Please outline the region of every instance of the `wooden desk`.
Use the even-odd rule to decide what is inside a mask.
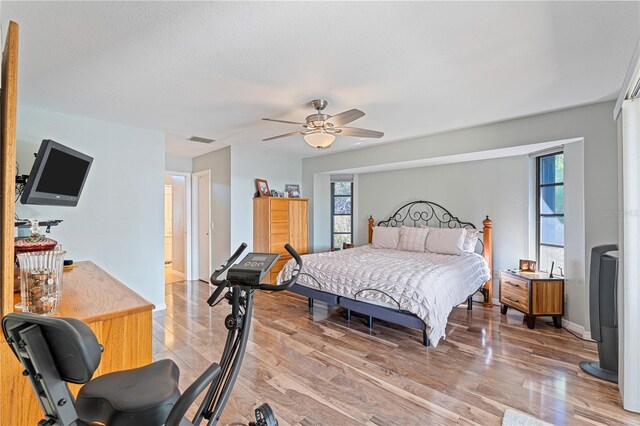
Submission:
[[[75,269],[64,273],[62,302],[59,312],[56,316],[78,318],[87,323],[96,335],[98,340],[104,347],[101,362],[94,377],[108,372],[139,367],[151,363],[152,351],[152,312],[154,305],[149,302],[91,262],[80,262]],[[0,397],[1,413],[0,426],[34,426],[42,417],[42,412],[34,395],[29,381],[21,375],[21,366],[3,337],[0,344]],[[74,394],[80,386],[70,386]],[[18,293],[16,302],[20,299]]]

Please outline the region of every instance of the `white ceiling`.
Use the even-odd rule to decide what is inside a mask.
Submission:
[[[41,3],[1,1],[3,28],[10,18],[20,24],[20,72],[19,101],[37,107],[167,132],[167,153],[194,156],[231,144],[245,144],[295,157],[306,157],[328,153],[311,149],[299,136],[272,142],[260,142],[265,137],[297,130],[295,126],[261,122],[262,116],[299,121],[313,111],[306,103],[317,97],[329,99],[328,114],[356,107],[368,114],[352,126],[384,131],[386,136],[378,141],[339,137],[330,151],[351,149],[616,98],[640,32],[639,2],[538,2],[532,3],[348,2],[236,2],[226,3],[160,2],[45,2]],[[182,140],[192,134],[218,140],[210,146]]]

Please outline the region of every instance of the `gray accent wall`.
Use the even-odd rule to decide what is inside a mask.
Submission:
[[[231,202],[231,147],[221,149],[193,158],[193,173],[210,169],[211,181],[211,219],[213,223],[212,254],[213,263],[212,267],[215,269],[226,261],[230,255],[231,227],[231,212],[230,208]]]
[[[573,157],[583,164],[573,164],[572,184],[578,191],[583,187],[583,200],[573,200],[576,206],[575,220],[584,222],[582,234],[584,242],[576,241],[576,247],[583,247],[573,263],[582,270],[576,276],[575,285],[568,289],[568,320],[588,329],[585,278],[589,269],[589,253],[592,246],[618,242],[617,134],[616,126],[612,118],[613,102],[599,103],[393,143],[306,159],[302,163],[303,196],[311,199],[310,246],[318,249],[324,237],[318,234],[325,226],[316,226],[314,222],[329,224],[323,209],[315,209],[315,205],[326,206],[329,192],[319,187],[325,174],[344,171],[357,173],[359,168],[383,165],[540,143],[578,138],[583,138],[582,146],[573,148]],[[393,172],[362,174],[358,175],[358,214],[356,221],[361,222],[370,214],[390,215],[399,202],[403,192],[412,199],[405,189],[411,187],[420,192],[425,185],[431,192],[423,191],[424,197],[431,200],[435,190],[448,200],[444,205],[457,214],[453,205],[458,205],[460,209],[469,209],[470,198],[486,196],[491,204],[477,212],[478,218],[470,218],[475,222],[481,221],[483,214],[490,213],[494,219],[495,251],[500,254],[495,267],[504,267],[515,263],[520,253],[527,253],[529,233],[527,196],[529,179],[514,171],[520,159],[500,159],[498,164],[491,160],[410,170],[404,170],[416,180],[409,180]],[[357,241],[362,242],[366,223],[356,223]],[[385,182],[384,175],[399,178],[400,182]],[[505,168],[517,176],[501,174],[503,163]],[[523,184],[522,188],[515,188],[513,184],[519,179]],[[522,199],[515,193],[519,190],[524,194]],[[579,217],[579,210],[583,210],[584,218]],[[518,206],[518,211],[505,211]]]

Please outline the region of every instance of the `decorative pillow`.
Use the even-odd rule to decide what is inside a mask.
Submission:
[[[400,228],[390,227],[383,227],[375,226],[373,228],[372,245],[374,248],[387,249],[396,249],[398,248],[400,233]]]
[[[424,252],[427,236],[429,232],[429,228],[403,227],[400,228],[400,233],[398,250],[416,252]]]
[[[465,236],[464,249],[463,247],[464,252],[474,253],[478,240],[480,233],[480,231],[476,229],[465,229]]]
[[[453,255],[461,255],[465,252],[463,251],[466,233],[464,229],[430,228],[426,241],[426,251],[433,253]]]

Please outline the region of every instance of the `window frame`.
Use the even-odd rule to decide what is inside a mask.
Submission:
[[[553,152],[536,157],[536,228],[536,260],[540,269],[541,266],[540,259],[541,246],[560,248],[565,249],[565,244],[560,245],[541,242],[541,222],[543,217],[565,217],[564,208],[563,209],[563,213],[541,213],[541,189],[547,187],[554,187],[561,186],[565,189],[565,177],[564,173],[562,182],[558,182],[542,184],[541,181],[541,160],[545,158],[556,156],[564,153],[563,150]]]
[[[353,181],[332,181],[331,184],[331,232],[330,236],[331,240],[330,248],[335,249],[334,244],[334,235],[349,235],[350,237],[351,244],[353,244],[353,185]],[[348,197],[345,195],[335,195],[335,183],[343,183],[347,182],[350,184],[350,195],[347,196],[351,199],[351,214],[335,214],[335,201],[336,197]],[[336,232],[334,228],[334,216],[350,216],[350,232]]]

